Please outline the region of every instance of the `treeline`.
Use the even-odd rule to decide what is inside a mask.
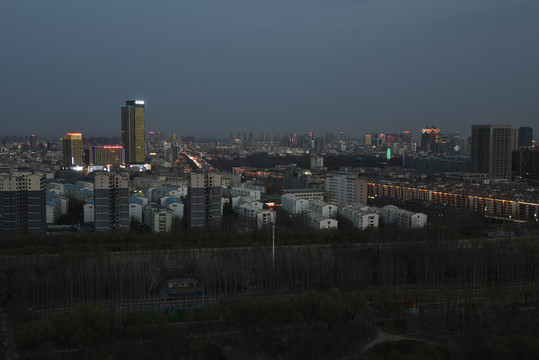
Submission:
[[[355,294],[343,294],[335,288],[325,293],[311,291],[298,296],[267,299],[254,299],[230,301],[215,307],[198,310],[189,310],[184,315],[185,323],[174,326],[167,326],[169,315],[161,312],[151,313],[140,312],[132,313],[110,312],[103,304],[88,303],[75,305],[61,317],[36,319],[17,326],[16,331],[17,348],[24,354],[23,358],[42,358],[47,354],[52,355],[55,351],[68,349],[66,358],[98,358],[104,355],[120,355],[119,350],[126,351],[124,345],[132,345],[137,351],[129,350],[120,357],[137,359],[158,358],[247,358],[259,357],[323,358],[347,355],[358,351],[360,345],[372,336],[373,330],[363,315],[364,299]]]
[[[245,167],[272,168],[278,165],[288,165],[294,163],[299,167],[305,169],[309,169],[310,163],[310,155],[304,155],[294,156],[290,155],[282,156],[270,155],[262,152],[248,155],[244,158],[237,158],[230,160],[226,160],[217,158],[212,160],[212,164],[216,167],[223,170],[230,170],[234,167]],[[343,167],[373,167],[379,165],[380,162],[386,161],[385,157],[376,157],[372,154],[348,154],[344,155],[341,154],[337,155],[328,155],[324,156],[324,166],[331,170],[337,170]],[[394,157],[389,163],[390,166],[396,166],[400,167],[402,163],[402,157]]]
[[[31,320],[16,326],[16,344],[21,359],[45,359],[49,358],[78,359],[124,358],[137,359],[244,359],[257,358],[278,359],[283,358],[306,359],[352,357],[371,359],[453,359],[536,359],[539,355],[539,342],[533,335],[538,329],[529,329],[528,334],[520,334],[514,321],[500,318],[483,326],[484,319],[471,325],[448,343],[442,340],[439,346],[429,345],[418,341],[384,342],[364,353],[364,345],[374,338],[376,328],[387,328],[389,323],[398,319],[378,317],[369,310],[369,299],[358,293],[345,293],[333,288],[325,292],[309,291],[299,295],[274,298],[258,298],[226,301],[214,307],[184,311],[182,323],[169,324],[173,315],[167,312],[137,312],[129,313],[109,311],[103,304],[95,303],[76,304],[61,316]],[[534,317],[530,323],[538,321]]]
[[[432,289],[482,289],[492,287],[526,287],[539,285],[538,249],[523,242],[500,241],[485,243],[429,242],[394,242],[378,248],[376,244],[365,247],[359,244],[322,245],[277,247],[274,263],[270,247],[231,248],[170,251],[111,253],[107,252],[83,253],[67,253],[59,255],[22,255],[9,257],[9,261],[0,266],[0,282],[4,303],[15,303],[21,306],[53,306],[92,301],[117,301],[163,297],[166,279],[188,275],[197,278],[209,296],[222,296],[255,293],[299,293],[313,289],[323,290],[335,287],[350,291],[381,287],[391,289],[407,286],[414,286]]]
[[[272,235],[270,227],[248,231],[237,228],[238,220],[230,216],[225,218],[219,231],[189,231],[179,226],[175,227],[175,232],[154,234],[147,232],[119,232],[69,233],[58,235],[11,234],[0,238],[0,255],[21,254],[35,254],[110,251],[123,251],[165,249],[178,249],[253,246],[266,245],[271,242]],[[340,230],[324,231],[317,231],[309,228],[304,217],[298,216],[291,217],[278,210],[277,215],[276,240],[279,245],[291,245],[339,243],[414,241],[446,241],[464,238],[480,237],[488,226],[487,222],[471,214],[458,219],[448,218],[443,222],[435,223],[421,229],[413,229],[409,230],[388,226],[366,231],[357,230],[348,225],[346,219],[340,219]]]

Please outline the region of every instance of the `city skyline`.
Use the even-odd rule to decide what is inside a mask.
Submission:
[[[72,131],[100,136],[119,133],[118,104],[129,98],[145,99],[147,106],[147,129],[202,137],[223,138],[231,131],[264,132],[310,131],[321,134],[333,129],[358,137],[367,132],[415,131],[434,122],[446,133],[469,135],[471,124],[512,124],[516,128],[535,125],[539,116],[537,101],[539,78],[536,66],[539,55],[534,36],[539,30],[535,15],[539,9],[538,2],[519,0],[517,5],[500,0],[491,1],[434,3],[424,0],[403,2],[388,1],[330,4],[319,2],[275,2],[260,4],[242,1],[224,4],[176,3],[149,7],[143,2],[75,4],[64,2],[31,4],[9,1],[3,4],[0,14],[0,36],[5,50],[0,65],[4,71],[0,95],[3,112],[0,123],[8,134],[19,133],[49,137]],[[131,26],[134,19],[140,26]]]

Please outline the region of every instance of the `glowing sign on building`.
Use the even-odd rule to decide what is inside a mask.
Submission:
[[[392,159],[391,158],[391,151],[389,147],[387,150],[387,155],[386,153],[387,159],[388,160]]]

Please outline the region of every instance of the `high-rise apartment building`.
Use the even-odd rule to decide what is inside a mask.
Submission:
[[[77,165],[83,165],[82,135],[81,133],[67,133],[66,136],[62,137],[63,166],[66,167]]]
[[[518,149],[525,148],[531,148],[533,144],[533,131],[531,127],[520,127],[518,131]]]
[[[96,174],[94,181],[94,222],[96,231],[125,230],[129,230],[129,205],[128,178],[118,174],[113,175],[105,174]]]
[[[355,203],[360,203],[367,204],[367,182],[358,178],[357,174],[335,173],[327,176],[325,180],[325,186],[327,201],[332,204],[343,205]]]
[[[126,163],[131,164],[144,163],[145,159],[145,112],[144,101],[140,100],[131,100],[126,101],[126,105],[121,107],[122,144],[125,150],[126,156]]]
[[[221,176],[213,173],[192,173],[190,177],[188,192],[188,220],[189,228],[201,230],[218,228],[220,226],[222,214],[221,195]]]
[[[0,233],[8,233],[16,231],[27,231],[31,233],[44,233],[46,229],[45,189],[43,176],[37,175],[26,175],[20,176],[5,174],[0,174]]]
[[[89,151],[89,165],[93,166],[106,165],[117,166],[125,164],[125,149],[121,146],[92,146]]]
[[[514,133],[512,125],[472,125],[472,132],[471,157],[471,172],[478,173],[485,173],[494,178],[511,179],[512,152],[514,145]]]

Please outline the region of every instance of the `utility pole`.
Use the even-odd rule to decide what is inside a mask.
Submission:
[[[272,259],[273,272],[275,272],[275,222],[276,218],[275,213],[274,211],[272,218]]]
[[[272,258],[273,272],[275,272],[275,225],[273,222],[272,227]]]

